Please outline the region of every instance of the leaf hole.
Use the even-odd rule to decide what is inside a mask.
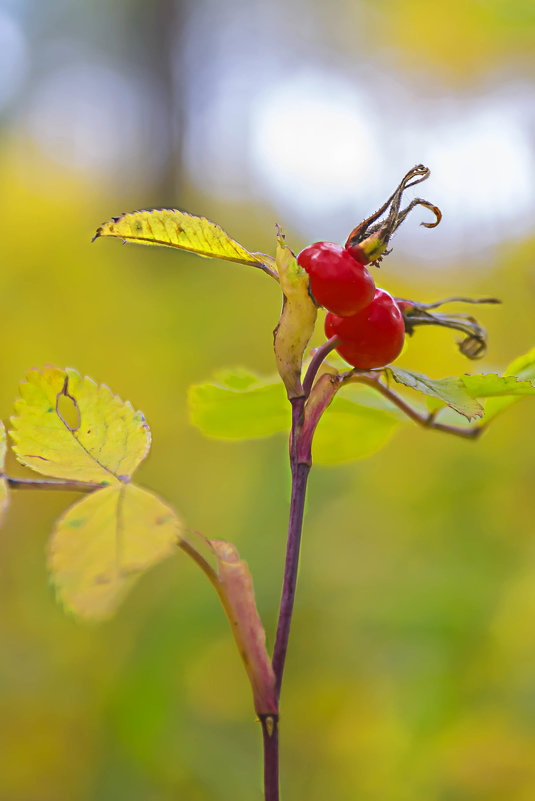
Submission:
[[[81,424],[80,412],[75,398],[68,393],[68,376],[66,376],[63,387],[56,397],[56,412],[66,427],[72,432],[77,431]]]

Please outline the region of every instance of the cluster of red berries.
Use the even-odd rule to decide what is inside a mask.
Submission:
[[[396,302],[388,292],[376,287],[373,279],[366,266],[370,261],[360,247],[345,248],[337,244],[328,242],[318,242],[307,247],[297,257],[298,264],[309,274],[311,292],[317,304],[325,307],[328,311],[325,322],[325,332],[328,338],[336,336],[341,340],[336,349],[347,362],[360,369],[368,369],[385,366],[396,358],[402,350],[405,332],[404,318]]]

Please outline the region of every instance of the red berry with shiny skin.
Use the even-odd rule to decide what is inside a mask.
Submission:
[[[404,319],[396,303],[390,294],[383,289],[377,288],[373,302],[367,307],[351,317],[341,317],[331,313],[327,314],[325,322],[325,332],[328,339],[335,335],[341,339],[341,343],[336,349],[343,358],[355,367],[362,369],[368,369],[385,366],[398,357],[403,347],[405,331]]]
[[[358,261],[342,246],[329,242],[317,242],[304,249],[297,257],[298,264],[305,269],[310,279],[310,290],[317,303],[339,316],[346,317],[356,313],[370,304],[374,299],[375,286],[372,276],[365,266]]]

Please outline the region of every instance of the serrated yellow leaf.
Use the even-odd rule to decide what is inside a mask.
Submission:
[[[97,229],[94,239],[106,236],[119,238],[126,242],[133,242],[142,244],[168,246],[188,251],[204,257],[212,257],[260,268],[276,279],[277,275],[272,257],[257,253],[251,253],[235,241],[218,225],[202,217],[198,217],[176,209],[152,209],[130,212],[109,220]]]
[[[6,451],[6,433],[4,425],[2,421],[0,421],[0,523],[2,522],[9,503],[9,492],[7,482],[4,473],[4,466]]]
[[[97,619],[108,617],[116,608],[132,585],[144,570],[170,556],[175,552],[181,532],[181,524],[174,510],[150,492],[135,485],[118,482],[112,486],[98,490],[74,504],[57,520],[49,547],[49,567],[58,598],[69,610],[82,617]]]
[[[21,463],[40,473],[53,477],[105,484],[128,479],[148,452],[150,444],[150,431],[141,412],[135,412],[130,403],[122,401],[105,386],[96,384],[92,379],[80,376],[75,370],[47,367],[41,372],[32,369],[20,387],[21,397],[15,404],[15,415],[11,418],[12,428],[10,434],[14,442],[13,450]]]

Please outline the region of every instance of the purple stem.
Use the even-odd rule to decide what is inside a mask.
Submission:
[[[310,465],[298,461],[297,450],[297,440],[303,421],[305,398],[303,397],[292,400],[292,426],[290,456],[292,479],[292,488],[287,547],[285,569],[280,610],[272,663],[275,675],[277,696],[280,692],[288,643],[296,587],[302,526],[307,482],[310,469]]]
[[[337,347],[340,342],[339,337],[335,335],[328,340],[320,347],[316,351],[310,362],[307,372],[303,381],[303,390],[306,399],[310,394],[314,380],[319,368],[328,354]]]
[[[277,699],[279,699],[288,643],[296,586],[300,545],[307,481],[311,464],[299,462],[298,451],[298,440],[303,424],[306,397],[302,396],[291,400],[292,406],[292,424],[290,442],[290,460],[292,479],[292,488],[287,547],[285,568],[280,609],[272,663],[275,676],[275,684]],[[270,716],[261,718],[264,747],[264,783],[265,801],[279,801],[278,719]]]
[[[272,663],[275,675],[277,696],[280,696],[281,687],[293,609],[297,577],[300,545],[306,488],[310,465],[301,463],[292,467],[292,493],[285,569],[281,603],[275,644]]]
[[[297,579],[300,547],[307,483],[311,465],[310,455],[310,447],[315,425],[309,426],[305,431],[305,405],[319,368],[325,357],[338,343],[338,337],[331,337],[316,353],[311,362],[303,383],[304,395],[291,399],[292,409],[292,422],[290,440],[290,461],[292,480],[292,486],[287,545],[286,558],[280,609],[272,662],[275,678],[275,688],[278,702],[280,695],[288,645]],[[264,744],[264,779],[265,801],[279,801],[278,756],[278,718],[261,718]],[[271,724],[267,725],[269,719]]]
[[[277,720],[270,716],[262,716],[261,721],[263,737],[264,755],[264,793],[265,801],[279,801],[279,760],[278,737],[278,729]]]

